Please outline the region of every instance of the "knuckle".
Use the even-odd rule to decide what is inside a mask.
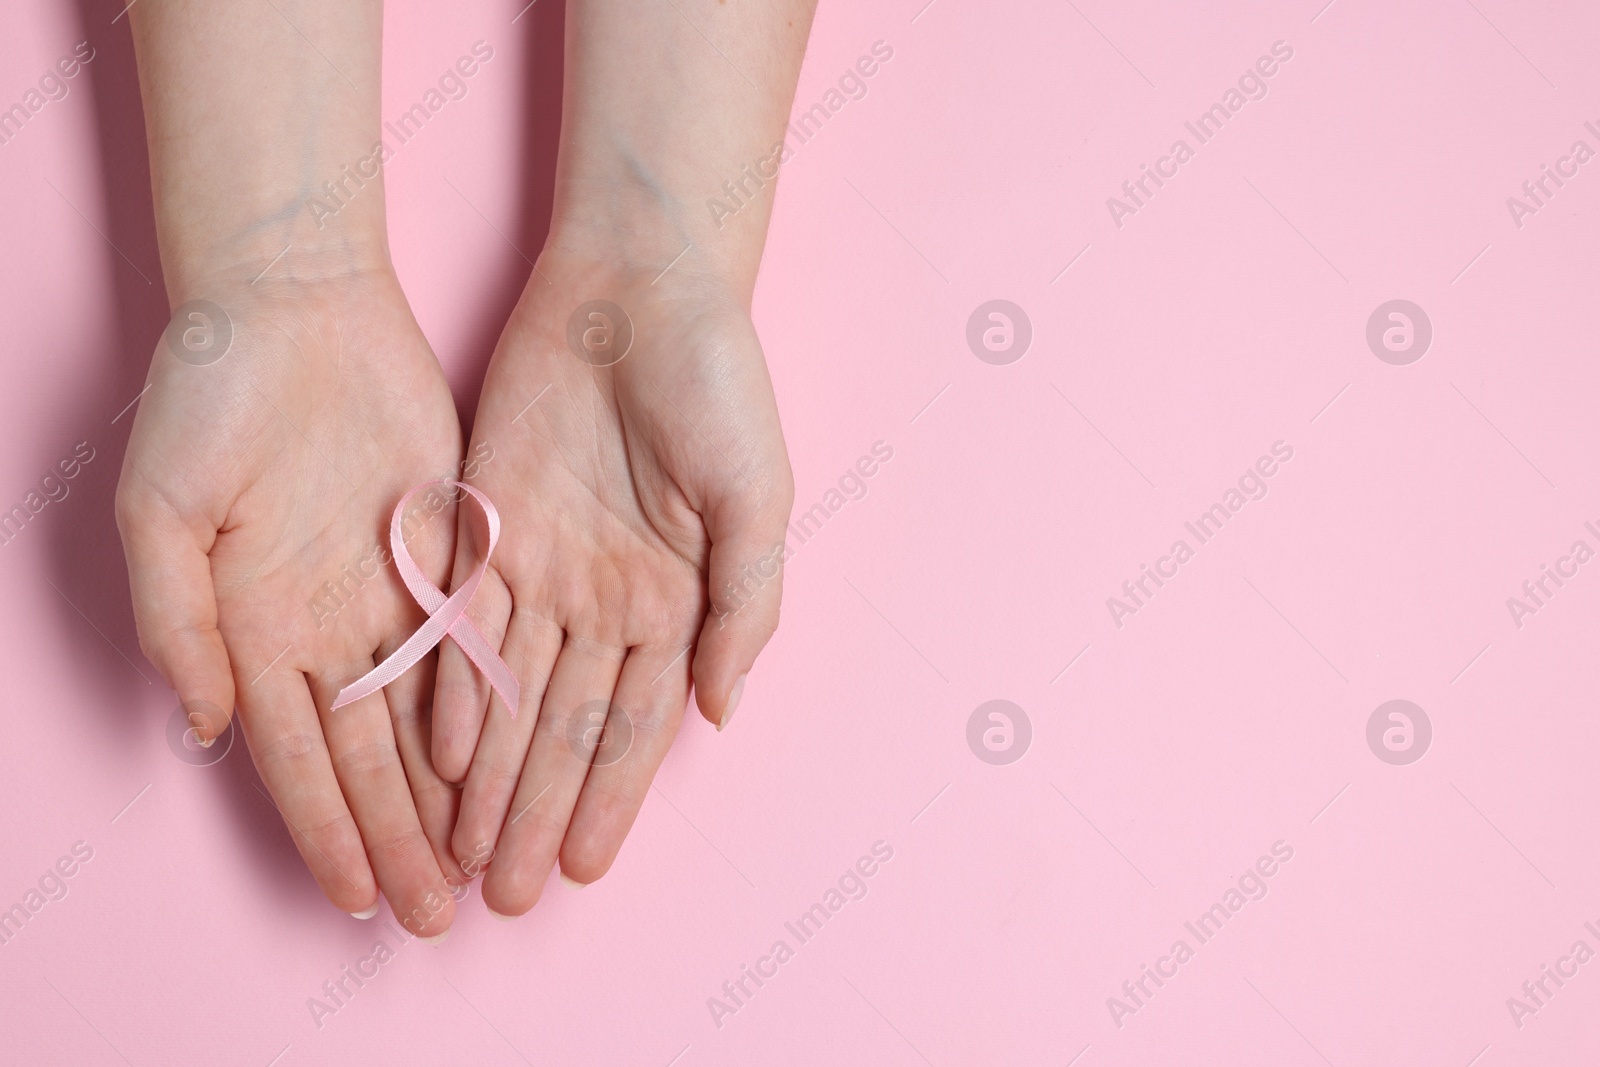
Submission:
[[[514,793],[519,783],[521,775],[522,766],[499,758],[490,758],[480,765],[475,771],[480,777],[482,786],[491,794],[508,796]]]
[[[378,832],[372,835],[372,839],[366,842],[369,853],[376,859],[381,857],[387,862],[399,867],[405,867],[417,864],[425,858],[430,864],[434,862],[431,848],[418,828],[401,826]]]
[[[441,659],[436,685],[437,689],[437,711],[443,715],[465,717],[486,705],[488,686],[473,670],[469,662],[463,666],[453,659],[447,660]]]
[[[578,836],[578,843],[592,842],[598,838],[612,836],[616,826],[630,826],[643,798],[623,783],[610,787],[602,787],[593,790],[593,795],[586,799],[586,819],[597,831]]]
[[[347,775],[364,777],[371,776],[395,767],[400,760],[392,737],[370,740],[334,753],[333,764],[341,780]]]
[[[569,822],[569,812],[554,805],[545,806],[536,804],[519,814],[514,809],[506,824],[505,833],[517,832],[527,846],[522,851],[532,854],[553,853],[555,847],[565,836]]]
[[[633,734],[633,743],[629,753],[645,746],[653,751],[661,747],[653,743],[664,740],[670,742],[677,732],[681,719],[681,710],[661,704],[653,704],[628,716]],[[646,742],[642,747],[640,741]]]
[[[309,731],[289,730],[262,741],[256,751],[257,762],[265,767],[278,766],[288,766],[298,763],[323,751],[324,745],[321,736]]]
[[[353,843],[353,838],[348,837],[355,828],[345,811],[330,810],[321,811],[298,828],[300,835],[322,847],[337,849],[347,843]]]
[[[419,809],[446,809],[456,790],[441,779],[434,777],[429,777],[421,781],[412,780],[412,789],[417,799]]]

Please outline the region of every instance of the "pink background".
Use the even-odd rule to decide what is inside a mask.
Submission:
[[[0,909],[17,902],[80,839],[94,856],[0,953],[1,1061],[22,1064],[602,1063],[689,1067],[716,1064],[1570,1064],[1600,1056],[1600,961],[1591,961],[1519,1029],[1506,1002],[1600,922],[1594,755],[1600,563],[1590,563],[1519,630],[1505,603],[1600,519],[1596,434],[1600,162],[1592,162],[1518,229],[1504,202],[1600,120],[1599,14],[1556,2],[1178,4],[823,2],[797,97],[808,108],[878,39],[895,55],[786,167],[756,305],[806,510],[880,439],[895,455],[789,564],[783,626],[724,736],[690,719],[613,873],[581,894],[554,885],[532,916],[501,926],[470,901],[446,945],[409,944],[319,1029],[306,1002],[392,931],[351,920],[322,901],[240,747],[210,768],[180,763],[164,741],[175,698],[138,653],[110,500],[145,362],[165,320],[130,42],[117,0],[12,6],[0,42],[0,103],[8,105],[85,37],[98,58],[0,152],[0,303],[8,380],[0,436],[0,510],[18,502],[81,439],[97,458],[0,556],[8,738],[0,758]],[[395,261],[468,415],[485,363],[547,217],[561,26],[556,1],[478,0],[389,5],[385,115],[403,110],[479,38],[496,58],[388,167]],[[1105,602],[1280,439],[1295,458],[1134,617],[1115,627]],[[1267,87],[1119,230],[1104,204],[1280,39],[1295,50]],[[1135,1014],[1114,1023],[1106,1001],[1158,957],[1280,839],[1294,858]],[[1435,337],[1420,362],[1391,367],[1366,347],[1367,317],[1396,297],[1424,307]],[[1034,341],[1019,362],[993,367],[967,348],[967,316],[995,297],[1026,309]],[[1367,747],[1367,717],[1396,697],[1425,708],[1435,734],[1421,761],[1392,767]],[[967,717],[992,698],[1023,707],[1034,735],[1021,761],[992,767],[967,747]],[[808,945],[784,930],[879,840],[894,855]],[[719,1028],[706,1001],[782,938],[796,955]]]

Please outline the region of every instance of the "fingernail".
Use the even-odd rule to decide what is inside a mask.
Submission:
[[[747,677],[747,673],[737,678],[729,694],[721,720],[718,725],[719,732],[723,730],[733,715],[741,699]]]
[[[368,920],[374,917],[378,910],[379,905],[376,901],[371,907],[359,912],[351,912],[352,917],[362,920]]]
[[[442,933],[432,937],[419,938],[420,941],[435,945],[443,943],[449,935],[451,929],[447,929]]]
[[[203,749],[208,749],[214,745],[216,741],[215,737],[211,738],[211,739],[199,742],[199,746]]]
[[[497,920],[503,922],[511,922],[519,916],[505,915],[497,912],[492,909],[486,908],[490,915]]]
[[[579,882],[562,873],[559,875],[560,881],[573,889],[578,890],[585,888],[587,884]]]

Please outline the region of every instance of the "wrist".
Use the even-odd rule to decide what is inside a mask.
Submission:
[[[364,269],[386,261],[380,128],[381,0],[279,0],[265,5],[245,0],[130,5],[144,108],[157,234],[169,296],[178,305],[204,284],[248,285],[264,272],[301,271],[310,276]]]
[[[748,306],[762,254],[774,180],[757,193],[765,203],[746,202],[751,206],[740,218],[719,218],[706,204],[718,185],[702,175],[679,176],[669,181],[644,172],[636,160],[617,164],[606,179],[587,181],[568,180],[559,181],[546,250],[557,258],[612,264],[617,271],[662,278],[658,284],[696,284],[729,290]]]
[[[265,221],[234,225],[220,221],[196,227],[186,222],[174,225],[158,224],[162,266],[169,300],[173,307],[218,292],[226,292],[285,282],[309,283],[376,272],[392,273],[385,229],[382,222],[381,190],[365,193],[377,202],[376,218],[362,217],[350,201],[338,219],[316,224],[306,203],[295,209],[281,209]]]

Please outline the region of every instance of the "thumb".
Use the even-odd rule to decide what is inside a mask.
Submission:
[[[129,570],[131,595],[141,648],[178,694],[197,740],[207,745],[225,731],[233,713],[235,689],[227,653],[217,625],[217,607],[206,546],[196,541],[196,530],[157,495],[118,489],[116,512]]]
[[[720,729],[728,724],[743,694],[745,677],[778,626],[784,564],[790,553],[784,541],[793,491],[766,494],[748,493],[724,496],[704,517],[712,543],[708,569],[708,612],[697,643],[692,669],[696,702],[703,717]]]

